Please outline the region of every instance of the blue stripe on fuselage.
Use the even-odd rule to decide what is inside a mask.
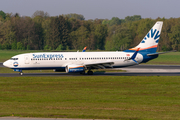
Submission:
[[[26,67],[24,68],[10,68],[13,69],[26,70],[48,70],[53,69],[64,70],[65,72],[65,67]]]

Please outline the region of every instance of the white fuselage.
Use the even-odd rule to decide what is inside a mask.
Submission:
[[[41,53],[30,53],[17,55],[12,57],[11,59],[4,62],[3,65],[10,68],[15,69],[23,69],[21,70],[30,69],[53,69],[64,68],[68,65],[80,65],[85,66],[86,64],[97,63],[109,62],[113,62],[114,63],[110,66],[113,67],[122,67],[134,65],[138,64],[136,63],[132,60],[126,60],[128,59],[134,54],[130,52],[43,52]],[[142,62],[143,58],[143,56],[142,55],[138,53],[135,59],[138,63]]]

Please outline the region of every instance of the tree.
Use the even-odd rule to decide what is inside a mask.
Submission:
[[[87,45],[86,41],[88,36],[88,31],[86,27],[82,26],[80,28],[75,31],[71,32],[70,36],[71,36],[72,41],[72,45],[74,49],[83,49],[85,45],[86,46]]]
[[[113,17],[111,20],[107,20],[107,19],[102,21],[102,24],[107,24],[111,26],[116,25],[120,25],[121,24],[121,20],[117,17]]]
[[[11,20],[7,20],[7,21],[3,23],[0,27],[0,33],[2,37],[1,38],[3,42],[1,43],[3,43],[7,42],[5,43],[11,45],[13,42],[13,40],[14,42],[16,38],[15,37],[15,31],[13,26],[11,22]]]
[[[46,45],[50,45],[51,41],[50,36],[51,27],[50,24],[51,22],[51,18],[46,18],[48,19],[44,19],[42,22],[43,36],[44,40],[43,38],[44,46],[42,47],[48,46]],[[49,50],[49,47],[48,48]],[[44,47],[44,49],[45,49],[45,48]]]
[[[125,21],[128,22],[136,21],[141,20],[141,16],[139,15],[135,15],[133,16],[129,16],[125,17]]]
[[[11,49],[11,45],[7,42],[4,42],[3,46],[2,44],[2,49],[7,49],[5,50]]]
[[[114,33],[116,34],[112,36],[114,47],[115,50],[121,50],[121,51],[129,48],[132,41],[131,32],[128,28],[124,27],[123,27],[119,29],[118,28],[117,33]]]
[[[37,31],[36,28],[35,23],[30,17],[26,17],[18,18],[14,17],[13,19],[12,17],[12,22],[15,30],[15,34],[17,41],[17,42],[21,42],[25,48],[26,47],[28,46],[26,45],[30,45],[30,48],[35,49],[40,49],[39,47],[40,45],[38,37],[38,32],[35,31]]]
[[[58,50],[63,50],[63,46],[61,44],[55,49]]]
[[[58,27],[59,29],[59,25],[58,22],[59,24],[58,19],[57,17],[55,17],[51,18],[51,20],[50,26],[51,26],[49,33],[50,33],[50,38],[51,42],[48,44],[51,48],[52,46],[52,49],[58,48],[57,47],[60,43],[59,44],[60,39],[59,41],[59,33],[60,35],[59,31]]]
[[[38,10],[34,12],[32,16],[32,18],[39,16],[39,17],[46,18],[50,16],[49,13],[45,12],[44,14],[44,11],[39,10],[41,11]]]
[[[94,38],[96,42],[96,49],[100,49],[103,50],[104,49],[105,41],[105,40],[107,36],[107,28],[108,30],[107,25],[104,25],[100,24],[96,26],[94,33]]]
[[[38,49],[42,50],[44,45],[44,39],[43,41],[44,37],[44,33],[42,25],[42,23],[44,20],[42,17],[38,16],[37,16],[33,18],[35,30],[35,34],[37,35],[36,39],[38,42]]]
[[[23,44],[21,42],[17,42],[17,50],[23,50]]]
[[[168,34],[169,38],[169,39],[172,43],[172,46],[173,50],[180,50],[180,24],[178,25],[172,26],[171,31],[172,32]]]
[[[14,41],[12,44],[11,48],[12,50],[16,50],[17,48],[17,41]]]
[[[4,13],[1,9],[0,13],[0,17],[3,17],[1,18],[6,19],[6,13]]]
[[[50,32],[50,37],[51,41],[50,46],[53,48],[51,49],[56,49],[60,43],[64,48],[65,45],[66,47],[68,43],[69,33],[67,21],[65,20],[63,16],[58,16],[60,17],[52,17],[51,20],[50,27],[51,25]]]
[[[85,20],[84,16],[80,14],[72,13],[63,15],[62,16],[70,18],[73,18],[79,20]]]
[[[131,44],[133,39],[132,40],[132,35],[131,28],[130,30],[126,24],[123,25],[116,26],[112,26],[109,31],[110,32],[112,32],[108,35],[110,36],[107,38],[106,44],[105,46],[106,50],[124,50],[129,48]]]
[[[15,17],[20,17],[19,13],[15,13],[14,16]]]

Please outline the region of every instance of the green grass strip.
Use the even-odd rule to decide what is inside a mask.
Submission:
[[[153,76],[149,77],[143,76],[108,76],[104,77],[98,76],[81,76],[79,77],[0,77],[0,116],[10,116],[14,113],[14,116],[29,117],[39,117],[62,118],[80,118],[103,119],[180,119],[180,76]]]

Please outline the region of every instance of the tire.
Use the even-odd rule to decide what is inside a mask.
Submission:
[[[85,75],[85,71],[84,71],[79,74]]]
[[[88,71],[87,74],[89,75],[93,75],[93,71]]]
[[[23,72],[18,73],[22,76],[23,74]]]

